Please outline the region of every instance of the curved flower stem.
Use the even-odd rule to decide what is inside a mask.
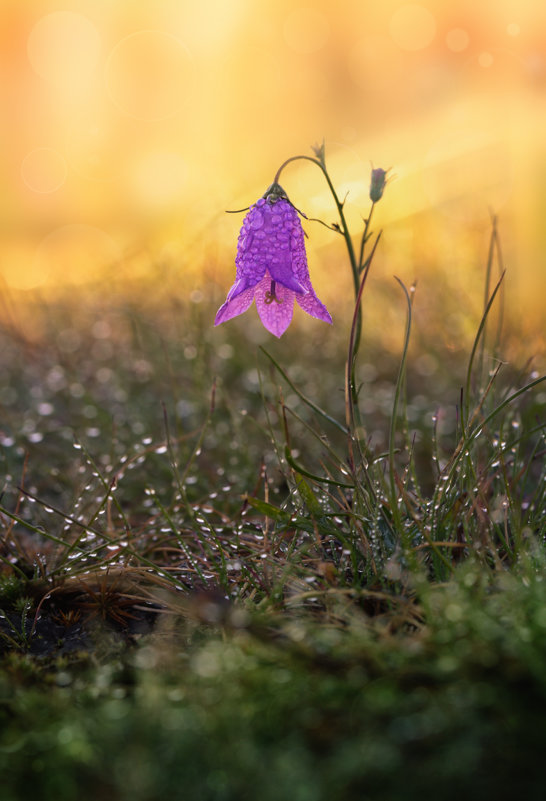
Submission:
[[[284,168],[290,163],[297,160],[307,160],[317,165],[321,170],[324,176],[334,200],[340,219],[342,233],[346,242],[353,278],[355,296],[355,300],[359,294],[360,282],[359,271],[351,236],[345,217],[343,208],[344,204],[339,198],[328,173],[324,161],[310,156],[302,155],[299,155],[288,158],[279,168],[274,179],[274,183],[278,183],[281,174]]]

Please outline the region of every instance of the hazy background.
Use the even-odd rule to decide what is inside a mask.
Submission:
[[[294,3],[283,0],[83,0],[59,4],[44,0],[3,0],[1,15],[0,266],[4,301],[91,282],[130,288],[141,277],[169,275],[175,294],[219,301],[233,280],[236,234],[242,218],[223,211],[248,205],[264,192],[281,162],[324,138],[334,181],[347,199],[348,216],[357,231],[360,217],[367,214],[370,164],[391,169],[392,178],[374,223],[386,230],[376,273],[389,279],[396,273],[409,283],[417,277],[424,310],[440,303],[435,287],[456,300],[454,314],[464,314],[467,301],[479,309],[491,213],[498,215],[508,275],[506,311],[522,340],[539,350],[544,343],[546,170],[546,4],[537,0],[425,0],[416,4],[395,0]],[[352,294],[341,241],[321,226],[308,224],[312,276],[320,297],[336,309]],[[335,220],[331,200],[318,170],[303,161],[287,168],[282,182],[296,206],[310,215]]]

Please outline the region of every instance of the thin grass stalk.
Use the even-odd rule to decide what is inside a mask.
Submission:
[[[371,265],[371,259],[359,282],[359,287],[355,302],[350,332],[347,358],[345,368],[345,394],[346,416],[346,430],[348,441],[348,451],[350,466],[356,479],[356,464],[352,442],[356,442],[359,455],[359,464],[366,473],[368,460],[362,449],[360,435],[358,431],[361,426],[358,404],[358,396],[355,379],[356,344],[358,336],[358,323],[361,313],[361,302],[364,289]]]
[[[492,268],[494,258],[495,246],[495,239],[497,220],[494,214],[491,221],[492,227],[489,241],[488,252],[485,275],[484,290],[483,311],[482,316],[486,314],[488,304],[491,278]],[[486,344],[487,326],[484,325],[478,361],[478,366],[477,373],[481,388],[483,380],[483,370]]]
[[[121,541],[126,539],[127,535],[125,531],[118,537],[111,537],[106,533],[76,519],[49,503],[45,504],[26,490],[22,490],[24,494],[45,506],[50,508],[67,522],[81,529],[83,533],[90,533],[103,540],[105,544],[119,546]],[[63,549],[71,548],[72,544],[58,538],[41,528],[34,526],[0,506],[0,512],[5,514],[19,524],[31,531],[63,547]],[[177,582],[163,570],[164,569],[135,550],[128,544],[123,546],[123,551],[145,567],[165,578],[172,584]],[[71,563],[71,567],[81,560],[97,550],[97,543],[87,550],[81,550],[78,555]],[[58,564],[48,575],[52,578],[62,571],[66,563],[66,559]]]
[[[285,446],[284,453],[286,460],[292,469],[304,476],[311,479],[319,484],[325,484],[348,489],[354,489],[354,484],[341,482],[337,480],[327,478],[323,476],[319,476],[309,471],[296,461],[292,455],[288,446]]]
[[[370,270],[373,258],[381,236],[381,231],[377,237],[371,252],[368,258],[360,281],[359,290],[356,298],[350,333],[345,375],[346,419],[347,430],[349,441],[348,445],[349,453],[354,462],[351,437],[356,441],[359,454],[360,464],[365,471],[369,461],[369,454],[364,454],[361,443],[361,438],[359,432],[363,428],[358,403],[358,393],[356,387],[355,373],[356,359],[361,332],[358,323],[361,318],[361,305],[363,292]]]
[[[499,309],[496,333],[493,350],[493,356],[498,358],[502,337],[502,331],[504,320],[505,296],[505,286],[503,283],[499,297]],[[500,275],[504,274],[505,270],[500,239],[495,218],[495,241],[499,274]]]
[[[452,487],[455,483],[455,479],[458,473],[458,468],[459,460],[468,449],[469,439],[465,429],[462,429],[459,441],[453,453],[439,477],[434,493],[432,503],[432,515],[431,530],[435,521],[435,511],[440,508],[440,503],[449,487]],[[491,378],[478,406],[474,411],[468,429],[477,418],[490,391],[497,375],[500,369],[500,364]]]
[[[424,498],[421,490],[416,468],[414,456],[414,448],[415,442],[410,442],[407,409],[407,371],[404,370],[401,393],[403,400],[403,419],[405,424],[403,432],[407,451],[409,456],[408,467],[408,474],[411,478],[413,485],[414,491],[418,498],[420,503],[424,504]],[[415,296],[415,290],[416,286],[414,282],[410,288],[409,292],[412,309]],[[395,448],[395,453],[398,451]]]
[[[113,491],[116,487],[120,470],[112,480],[107,480],[102,474],[98,466],[85,446],[79,441],[80,448],[85,456],[86,460],[93,470],[101,483],[106,494],[90,520],[88,525],[93,525],[99,514],[106,506],[109,500],[112,500],[122,520],[127,533],[131,533],[131,526],[116,496]],[[67,555],[67,558],[79,543],[80,536],[72,545]]]
[[[344,434],[346,433],[346,427],[337,420],[331,416],[305,395],[301,391],[291,380],[287,374],[272,355],[263,347],[259,345],[259,348],[270,361],[286,382],[299,398],[310,408],[324,419],[333,425]]]
[[[405,373],[407,355],[411,333],[412,315],[412,305],[410,295],[403,282],[395,275],[395,280],[399,283],[405,295],[407,304],[407,312],[404,341],[403,347],[395,389],[391,414],[389,434],[389,474],[391,494],[391,507],[396,529],[401,532],[403,527],[400,512],[398,500],[398,491],[396,485],[396,472],[394,456],[395,454],[395,438],[398,415],[398,406]]]
[[[185,507],[189,517],[195,522],[195,515],[192,507],[188,499],[184,483],[195,458],[199,455],[207,429],[214,411],[215,404],[216,381],[214,378],[212,386],[209,407],[205,419],[200,428],[197,440],[191,451],[182,474],[180,474],[177,461],[175,457],[171,436],[167,412],[165,404],[162,401],[163,418],[166,437],[167,450],[171,467],[181,499]]]
[[[475,357],[479,343],[485,330],[487,319],[493,303],[503,281],[505,273],[503,272],[497,283],[493,292],[487,303],[483,314],[480,323],[473,345],[468,365],[467,372],[464,403],[461,403],[461,423],[464,434],[468,419],[470,407],[471,385],[472,371]]]
[[[179,535],[178,529],[171,517],[168,511],[161,502],[154,492],[154,499],[155,503],[169,525],[174,536],[178,547],[182,552],[192,567],[196,572],[201,580],[205,583],[205,578],[202,572],[194,560],[192,555]]]
[[[382,516],[393,534],[391,524],[382,504],[378,504],[374,487],[368,471],[369,462],[368,455],[363,452],[359,430],[362,428],[360,417],[355,379],[355,366],[356,356],[355,345],[359,336],[358,321],[360,316],[362,295],[370,269],[374,253],[380,238],[380,233],[377,238],[360,281],[359,289],[355,303],[349,339],[348,353],[345,368],[345,395],[348,455],[349,467],[353,475],[354,486],[372,517],[374,516],[374,506],[380,508]],[[358,476],[359,471],[363,474],[367,492],[362,492]],[[357,466],[353,446],[356,441],[359,460]]]
[[[465,451],[482,433],[495,418],[502,411],[514,401],[530,390],[537,386],[546,380],[546,376],[541,376],[516,391],[506,398],[470,432],[461,439],[455,451],[443,472],[443,481],[439,481],[436,488],[432,502],[432,508],[433,522],[435,515],[435,511],[439,506],[448,484],[452,481],[458,466],[459,462]],[[491,387],[495,377],[493,376],[485,393],[487,393]],[[473,418],[474,420],[480,410],[476,410]]]
[[[283,462],[282,457],[283,450],[276,438],[266,398],[262,374],[258,369],[258,374],[260,389],[267,426],[267,430],[277,458],[277,462],[282,469]],[[285,446],[290,444],[288,427],[284,415],[284,407],[281,399],[281,417],[283,420],[283,425],[285,437]],[[295,485],[291,472],[282,470],[291,493],[295,490]],[[273,359],[271,359],[275,367],[276,365]],[[269,358],[269,354],[265,351],[264,352]]]
[[[325,437],[315,430],[312,425],[305,420],[294,410],[286,406],[282,407],[293,417],[319,442],[321,446],[331,458],[338,470],[346,475],[347,471],[343,460],[334,450]]]

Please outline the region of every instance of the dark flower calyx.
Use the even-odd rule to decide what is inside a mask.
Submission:
[[[268,188],[262,197],[269,203],[274,203],[281,199],[286,200],[289,202],[288,197],[284,189],[277,183],[272,183]]]

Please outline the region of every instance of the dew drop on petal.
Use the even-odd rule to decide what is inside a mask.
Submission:
[[[249,222],[250,227],[253,229],[258,229],[262,227],[264,222],[264,218],[262,213],[258,211],[254,211],[251,215]]]

